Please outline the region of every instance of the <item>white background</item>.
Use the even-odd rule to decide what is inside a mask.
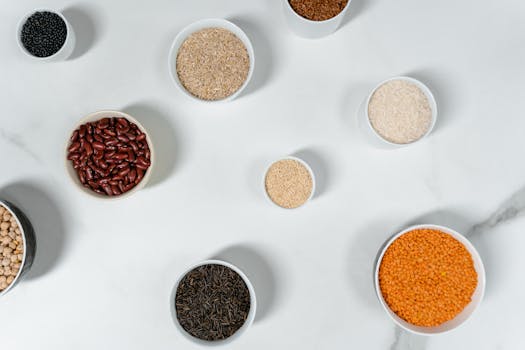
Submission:
[[[32,271],[16,288],[0,299],[0,342],[2,349],[196,349],[175,329],[169,307],[175,281],[186,266],[206,258],[222,257],[244,269],[254,282],[260,302],[256,323],[229,349],[523,349],[525,264],[523,225],[519,215],[525,206],[524,118],[525,2],[518,0],[485,1],[353,0],[343,27],[332,36],[314,41],[298,38],[286,27],[280,0],[168,0],[144,1],[114,0],[66,1],[0,0],[0,161],[0,195],[18,204],[34,222],[38,241],[38,254]],[[372,264],[378,248],[388,236],[413,221],[449,225],[465,233],[480,222],[472,237],[486,264],[488,284],[486,298],[471,320],[452,333],[428,339],[407,335],[399,331],[380,307],[372,287]],[[86,196],[73,186],[64,169],[64,146],[72,127],[80,117],[100,109],[119,109],[134,115],[150,130],[158,153],[158,166],[150,186],[124,201],[102,202]],[[241,26],[252,40],[256,51],[256,71],[247,92],[229,104],[203,104],[185,97],[169,80],[167,58],[171,41],[183,26],[206,17],[226,17]],[[356,111],[372,87],[384,78],[405,73],[425,81],[435,92],[440,113],[435,133],[417,145],[393,151],[372,148],[361,136],[355,122]],[[15,41],[17,22],[27,11],[44,6],[63,10],[77,32],[79,44],[72,60],[43,65],[22,55]],[[319,192],[312,202],[297,210],[283,210],[267,203],[261,191],[262,171],[269,161],[298,152],[311,161],[319,178]]]

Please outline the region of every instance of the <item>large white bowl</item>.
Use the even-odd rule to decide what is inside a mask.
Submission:
[[[238,97],[248,84],[252,76],[255,64],[255,56],[253,47],[250,40],[243,30],[231,22],[224,19],[202,19],[187,26],[179,32],[174,41],[170,50],[169,57],[169,71],[173,81],[180,89],[184,94],[196,100],[209,103],[230,101]],[[233,33],[242,41],[248,52],[250,62],[250,66],[247,78],[241,87],[236,92],[229,96],[219,100],[204,100],[197,97],[188,92],[179,79],[176,68],[176,62],[179,49],[185,40],[193,33],[208,28],[223,28]]]
[[[255,318],[257,304],[255,290],[252,284],[244,272],[237,267],[227,262],[220,260],[206,260],[190,266],[183,272],[176,282],[174,291],[171,297],[170,303],[175,325],[182,335],[189,340],[197,344],[208,346],[216,346],[229,344],[243,335],[250,327],[253,323]],[[222,340],[212,341],[208,341],[197,338],[188,333],[180,324],[177,317],[175,299],[177,290],[181,281],[189,272],[198,267],[205,265],[209,265],[211,264],[225,266],[236,272],[244,281],[248,289],[250,297],[250,309],[246,320],[242,326],[230,337]]]
[[[387,240],[381,249],[377,259],[374,271],[374,283],[377,296],[384,310],[391,318],[396,323],[404,329],[410,332],[421,335],[435,335],[445,333],[457,328],[465,322],[473,313],[482,301],[485,289],[486,280],[484,267],[480,256],[475,248],[467,238],[452,229],[437,225],[426,224],[412,226],[396,234]],[[478,280],[477,286],[472,296],[471,302],[453,319],[435,327],[422,327],[411,324],[402,319],[390,309],[383,297],[379,283],[379,270],[382,259],[386,251],[395,240],[406,233],[418,229],[430,229],[437,230],[450,235],[464,245],[472,257]]]
[[[22,18],[18,25],[17,32],[17,42],[21,50],[28,56],[38,61],[45,62],[49,62],[66,60],[69,56],[73,53],[76,42],[76,37],[73,29],[71,25],[65,17],[61,12],[55,10],[45,9],[39,8],[32,11]],[[24,46],[21,40],[21,35],[23,27],[29,17],[37,12],[49,12],[54,13],[61,17],[65,24],[67,29],[66,39],[62,47],[54,54],[50,56],[46,57],[38,57],[31,54]]]
[[[64,155],[66,170],[69,176],[77,188],[86,194],[99,199],[108,200],[114,200],[126,198],[135,193],[146,186],[151,176],[152,171],[155,166],[155,152],[153,142],[150,135],[140,122],[131,116],[123,112],[108,110],[97,111],[82,118],[69,133],[65,148],[65,155]],[[82,185],[75,170],[72,165],[71,161],[67,159],[69,144],[70,146],[70,138],[74,131],[82,125],[91,122],[106,118],[113,118],[111,117],[124,118],[133,123],[146,135],[146,139],[150,150],[150,166],[145,173],[143,178],[137,185],[127,192],[116,196],[108,196],[97,193]]]

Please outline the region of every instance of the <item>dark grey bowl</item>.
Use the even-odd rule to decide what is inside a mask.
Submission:
[[[16,219],[21,230],[24,249],[22,265],[17,275],[11,284],[4,290],[0,293],[0,297],[10,291],[30,269],[33,263],[36,252],[36,240],[33,227],[29,220],[22,211],[17,208],[16,206],[7,201],[0,199],[0,204],[8,210]]]

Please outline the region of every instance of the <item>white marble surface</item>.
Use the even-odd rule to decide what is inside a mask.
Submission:
[[[72,1],[2,0],[0,15],[0,101],[1,196],[18,204],[34,222],[39,246],[34,268],[22,283],[0,300],[1,349],[196,349],[176,331],[169,311],[170,296],[179,273],[191,263],[211,257],[224,257],[246,270],[258,288],[260,310],[254,326],[230,349],[525,349],[524,328],[525,207],[524,117],[525,2],[518,0],[484,1],[353,0],[345,25],[334,35],[314,42],[293,36],[284,22],[279,0],[255,1],[232,0]],[[413,337],[397,329],[380,307],[372,288],[372,263],[378,248],[390,234],[412,222],[439,223],[469,234],[485,260],[488,282],[485,300],[471,320],[452,333],[430,338]],[[128,200],[108,203],[96,201],[80,193],[65,176],[63,147],[71,127],[86,113],[106,108],[121,109],[134,115],[150,128],[159,151],[159,167],[151,185]],[[257,64],[254,79],[247,93],[232,103],[218,105],[200,104],[182,95],[170,81],[166,61],[171,40],[184,25],[205,17],[228,17],[244,28],[255,44]],[[391,152],[370,147],[355,127],[355,112],[371,87],[384,78],[406,73],[427,82],[435,91],[441,112],[435,132],[421,144]],[[40,65],[24,57],[15,44],[17,20],[33,7],[63,8],[79,35],[79,48],[68,62]],[[267,162],[298,151],[314,161],[320,180],[317,198],[299,210],[285,211],[268,204],[260,191],[261,172]]]

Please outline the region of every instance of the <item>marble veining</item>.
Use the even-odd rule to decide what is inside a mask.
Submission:
[[[26,154],[36,161],[40,163],[40,160],[36,153],[31,150],[23,140],[21,135],[14,133],[8,131],[0,127],[0,139],[3,140],[14,147],[18,149],[22,152]]]

